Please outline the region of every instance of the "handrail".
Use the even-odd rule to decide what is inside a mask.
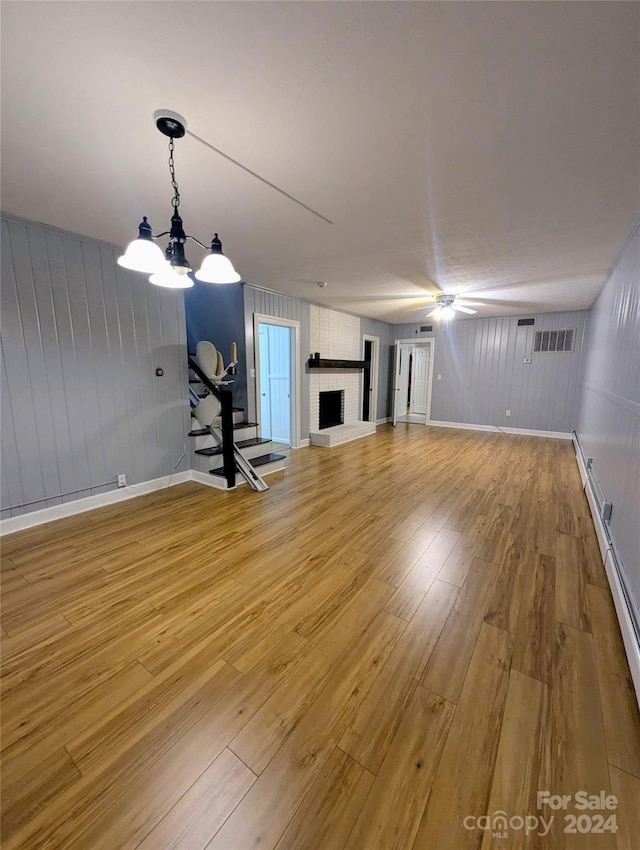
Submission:
[[[235,484],[235,465],[233,431],[233,413],[232,394],[231,390],[222,390],[212,382],[193,357],[189,356],[188,361],[189,366],[198,376],[204,385],[217,397],[221,404],[221,423],[223,470],[228,488],[233,488]]]

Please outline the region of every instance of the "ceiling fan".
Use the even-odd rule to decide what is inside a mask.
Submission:
[[[439,293],[433,296],[436,305],[425,315],[437,318],[448,319],[454,317],[454,311],[466,313],[471,315],[477,313],[477,310],[465,306],[465,302],[458,299],[456,295],[451,293]]]

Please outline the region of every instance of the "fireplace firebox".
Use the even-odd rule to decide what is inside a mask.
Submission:
[[[344,424],[344,390],[336,390],[332,391],[323,391],[319,392],[319,429],[324,429],[335,426]]]

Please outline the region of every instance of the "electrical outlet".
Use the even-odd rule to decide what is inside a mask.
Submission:
[[[506,415],[508,418],[511,414],[511,413],[510,409],[507,409],[506,411]]]
[[[256,372],[255,368],[251,368],[250,371],[250,376],[251,378],[255,378],[256,376]]]
[[[440,374],[437,375],[437,379],[439,382],[442,378],[442,375]]]
[[[126,474],[118,474],[117,477],[117,485],[119,488],[127,486],[126,478]]]

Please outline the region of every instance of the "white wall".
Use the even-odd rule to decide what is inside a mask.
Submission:
[[[593,466],[607,499],[614,504],[609,530],[626,585],[635,604],[637,619],[640,623],[640,220],[627,240],[616,264],[591,311],[585,344],[584,369],[578,420],[576,431],[584,456],[593,458]]]

